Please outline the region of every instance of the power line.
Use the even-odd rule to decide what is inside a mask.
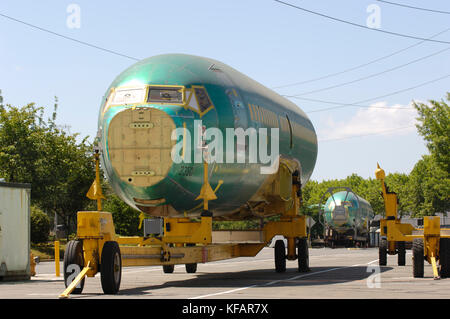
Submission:
[[[431,80],[424,82],[415,86],[403,89],[393,92],[383,95],[360,101],[356,102],[357,103],[363,103],[377,99],[378,99],[394,95],[408,91],[424,86],[429,84],[434,83],[443,79],[450,77],[450,74],[448,74],[441,77]]]
[[[413,90],[420,87],[436,82],[446,78],[450,77],[450,74],[449,74],[433,79],[414,86],[403,89],[378,96],[359,101],[351,103],[346,103],[339,106],[308,111],[304,113],[312,113],[326,111],[331,110],[357,105],[361,103],[365,103],[374,100],[387,97],[408,91]],[[298,98],[300,97],[283,95],[281,96],[294,98]]]
[[[100,50],[106,52],[123,57],[136,61],[139,61],[140,59],[123,54],[97,45],[92,44],[61,34],[52,31],[32,24],[26,22],[6,15],[1,13],[0,12],[0,16],[15,22],[17,22],[38,30],[69,40],[86,46]]]
[[[303,100],[320,103],[330,104],[342,106],[344,103],[342,102],[329,101],[325,100],[315,99],[300,97],[295,96],[283,95],[285,97],[289,98],[293,98]],[[348,106],[352,106],[362,108],[368,108],[389,109],[393,110],[393,107],[391,107],[385,106],[387,107],[379,106],[365,105],[349,103],[347,103],[344,105]],[[411,111],[413,111],[416,109],[409,107],[396,107],[395,109]]]
[[[417,7],[403,4],[397,3],[381,0],[377,0],[377,1],[385,3],[392,5],[414,9],[419,10],[432,12],[437,13],[446,14],[450,14],[450,12],[444,11],[436,10],[425,8]]]
[[[450,47],[443,49],[433,53],[408,62],[383,71],[371,74],[354,80],[341,83],[337,84],[327,87],[313,90],[294,95],[294,96],[298,96],[310,94],[324,91],[340,87],[358,82],[372,78],[386,73],[391,72],[396,70],[429,58],[435,56],[444,52],[450,50]]]
[[[415,127],[414,125],[410,125],[408,126],[402,127],[386,130],[381,131],[372,133],[357,135],[353,135],[340,138],[331,139],[319,140],[317,141],[322,142],[333,141],[342,140],[359,137],[363,137],[367,136],[383,134],[388,132],[401,130],[413,127]]]
[[[288,3],[278,0],[273,0],[276,2],[292,7],[296,9],[316,15],[329,19],[336,21],[354,26],[361,28],[384,33],[397,36],[408,38],[416,39],[420,40],[433,42],[446,44],[450,44],[450,42],[447,41],[428,39],[416,36],[404,34],[375,28],[371,28],[367,26],[359,24],[349,21],[337,18],[317,12],[313,11]]]
[[[302,81],[284,85],[273,87],[271,89],[277,89],[282,88],[299,85],[313,82],[321,80],[339,75],[350,72],[375,63],[393,56],[410,49],[424,43],[427,42],[423,40],[414,44],[381,57],[359,65],[337,72],[328,74],[323,76]],[[438,33],[433,35],[427,39],[432,39],[439,35],[444,33],[450,30],[450,27]]]

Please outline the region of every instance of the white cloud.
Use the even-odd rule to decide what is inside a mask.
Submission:
[[[352,116],[345,116],[336,121],[336,117],[328,117],[325,121],[325,125],[318,129],[318,135],[319,141],[324,141],[328,140],[341,139],[354,136],[378,134],[383,135],[398,135],[410,133],[416,130],[415,126],[416,122],[417,112],[413,107],[411,102],[408,106],[397,104],[389,107],[386,102],[376,102],[368,108],[361,108]],[[343,114],[341,113],[333,113],[336,114]]]

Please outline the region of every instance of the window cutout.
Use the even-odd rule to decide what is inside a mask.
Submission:
[[[287,114],[286,117],[288,123],[290,135],[290,149],[294,148],[293,147],[293,140],[292,133],[293,135],[291,123]]]
[[[111,94],[112,96],[112,100],[110,103],[111,105],[130,104],[141,103],[144,101],[146,89],[145,87],[139,87],[135,88],[118,88]]]
[[[197,100],[194,94],[193,93],[189,101],[189,107],[191,108],[197,112],[199,112],[199,107],[197,101]]]
[[[150,87],[149,89],[147,102],[170,103],[181,103],[183,102],[183,98],[182,89],[178,88],[153,87]]]
[[[201,114],[202,113],[208,109],[212,104],[207,94],[205,89],[201,88],[195,88],[195,95],[196,95],[200,110]]]
[[[189,103],[191,95],[191,93],[192,93],[190,89],[186,89],[185,92],[185,99],[186,103]]]

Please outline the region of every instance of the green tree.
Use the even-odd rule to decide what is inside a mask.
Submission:
[[[427,144],[428,149],[439,167],[440,167],[449,174],[450,160],[450,107],[443,99],[441,102],[430,100],[429,104],[419,103],[413,103],[418,113],[419,117],[416,119],[421,123],[417,125],[419,134],[423,136]],[[450,101],[450,93],[447,93],[446,101]]]
[[[360,186],[360,188],[355,191],[357,195],[363,198],[369,202],[373,210],[375,215],[384,214],[384,209],[385,211],[383,199],[381,195],[381,186],[379,181],[375,179],[370,178],[364,181],[364,187]]]
[[[450,208],[449,200],[450,194],[450,108],[447,102],[443,100],[441,101],[430,100],[428,104],[422,103],[413,103],[419,115],[417,119],[419,123],[417,126],[419,134],[423,136],[430,154],[422,157],[416,164],[409,177],[408,196],[409,206],[416,216],[432,215],[438,212],[446,213]],[[450,93],[447,93],[446,100],[450,102]]]
[[[4,106],[3,103],[3,99],[2,92],[0,89],[0,108],[1,110]]]
[[[5,180],[11,182],[29,182],[37,179],[38,171],[41,149],[41,141],[44,134],[44,128],[37,125],[36,120],[39,109],[32,104],[29,104],[22,108],[13,107],[8,105],[4,108],[0,108],[0,171]]]
[[[48,241],[49,233],[51,226],[49,217],[41,210],[35,206],[31,206],[30,227],[30,232],[31,242],[36,243],[42,243]]]
[[[407,174],[399,173],[391,173],[386,176],[385,182],[390,191],[396,192],[399,200],[398,206],[398,210],[400,217],[410,212],[411,208],[411,199],[409,195],[409,177]],[[380,190],[381,192],[381,185]],[[381,194],[380,197],[381,199]]]
[[[86,138],[79,142],[77,140],[77,134],[71,134],[64,128],[58,127],[55,122],[56,118],[57,102],[52,117],[47,120],[42,119],[43,108],[38,108],[32,103],[20,108],[8,105],[0,110],[0,175],[4,177],[7,182],[24,182],[32,184],[31,198],[33,204],[38,206],[44,211],[52,216],[56,213],[69,231],[74,221],[77,211],[82,210],[87,204],[89,200],[85,196],[95,176],[94,164],[90,155],[91,147]]]
[[[140,216],[140,212],[132,208],[124,202],[116,195],[110,190],[107,190],[107,194],[106,199],[103,204],[103,210],[106,211],[111,212],[112,214],[116,234],[119,234],[123,236],[138,236],[143,234],[143,228],[139,229],[139,225],[140,221],[139,216]]]
[[[450,192],[450,181],[449,174],[440,167],[434,159],[432,155],[424,155],[421,160],[418,161],[410,174],[407,190],[408,190],[408,197],[409,207],[414,216],[419,217],[430,215],[440,212],[444,213],[450,210],[450,200],[449,196]]]

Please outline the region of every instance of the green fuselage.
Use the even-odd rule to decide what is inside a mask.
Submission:
[[[102,150],[102,166],[113,189],[128,205],[142,210],[142,206],[170,205],[181,215],[194,216],[201,211],[200,200],[196,200],[203,183],[203,163],[194,163],[194,153],[198,144],[194,139],[195,126],[193,121],[200,121],[207,128],[218,128],[226,138],[226,128],[258,129],[268,128],[268,141],[271,137],[271,128],[279,128],[279,157],[298,161],[301,168],[301,181],[303,186],[311,176],[317,158],[317,138],[312,124],[304,112],[293,103],[221,62],[206,58],[179,54],[169,54],[148,58],[133,65],[118,76],[108,89],[103,99],[99,117],[99,139]],[[223,163],[217,161],[209,165],[208,172],[209,182],[217,197],[208,204],[215,216],[226,215],[242,207],[258,190],[270,175],[262,174],[260,169],[270,164],[259,162],[249,164],[247,155],[245,163],[225,163],[225,140],[223,144],[224,154]],[[158,150],[159,136],[171,127],[190,131],[191,153],[182,155],[191,162],[174,163],[167,159],[168,149],[166,144],[163,153]],[[143,99],[139,97],[140,91],[130,93],[122,88],[145,87],[142,92],[153,90],[168,101],[150,102],[149,93]],[[181,102],[171,102],[171,91],[163,91],[173,87],[180,88],[183,93]],[[139,174],[149,176],[147,180],[156,181],[153,185],[147,185],[143,182],[134,182],[141,178]],[[148,126],[135,133],[125,133],[141,124]],[[139,114],[147,116],[152,120],[139,122]],[[183,135],[172,142],[183,144]],[[133,168],[128,168],[129,157],[134,161]],[[130,103],[121,103],[120,98],[126,99],[131,97]],[[140,154],[144,154],[149,160],[143,163]],[[110,132],[110,125],[114,121],[115,132]],[[145,145],[149,145],[150,150],[145,150]],[[269,153],[272,142],[268,142]],[[129,134],[137,134],[132,139]],[[148,135],[150,140],[144,142]],[[195,94],[197,101],[192,100]],[[191,102],[187,104],[190,96]]]
[[[345,233],[347,231],[357,229],[359,233],[367,231],[369,221],[374,217],[373,211],[371,205],[364,199],[351,192],[341,191],[330,196],[325,204],[324,211],[324,216],[326,224],[331,228],[341,233]]]

